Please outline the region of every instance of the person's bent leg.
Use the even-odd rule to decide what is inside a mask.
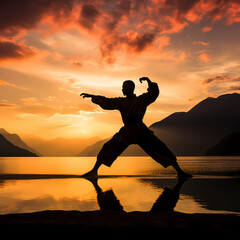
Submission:
[[[91,171],[90,171],[85,174],[81,176],[89,178],[94,178],[98,177],[98,170],[103,163],[105,165],[109,167],[113,164],[112,163],[117,159],[117,157],[129,146],[125,144],[114,139],[114,137],[105,143],[99,153],[98,152],[97,160]]]
[[[151,134],[140,141],[139,145],[147,154],[164,167],[172,166],[176,171],[179,179],[184,178],[188,178],[192,177],[192,175],[185,173],[180,167],[177,162],[177,158],[176,157],[163,142],[159,139],[153,134]]]

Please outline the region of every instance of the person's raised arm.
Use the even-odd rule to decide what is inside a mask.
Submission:
[[[155,101],[159,94],[159,89],[157,83],[153,82],[147,77],[143,77],[139,78],[140,83],[144,82],[142,81],[147,81],[148,85],[148,92],[142,95],[145,99],[147,104],[149,104]]]
[[[148,82],[148,86],[150,86],[152,82],[148,77],[142,77],[140,78],[139,79],[140,83],[142,83],[142,81],[147,81]]]

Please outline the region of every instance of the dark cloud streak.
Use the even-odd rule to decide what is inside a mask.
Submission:
[[[195,5],[201,1],[202,0],[170,0],[166,0],[165,5],[169,7],[168,12],[171,8],[171,12],[173,12],[175,9],[176,13],[177,11],[176,18],[178,21],[183,21],[183,19],[186,15]]]
[[[92,29],[94,25],[97,21],[98,17],[99,17],[100,13],[94,5],[90,4],[87,3],[82,6],[79,22],[82,26],[90,30]]]
[[[213,82],[229,81],[230,82],[240,82],[240,77],[232,77],[226,74],[220,74],[206,79],[201,83],[204,85],[209,84]]]
[[[1,35],[11,36],[16,34],[23,29],[27,29],[28,30],[36,27],[38,22],[42,19],[44,15],[49,14],[54,16],[58,22],[61,17],[65,17],[70,14],[73,7],[74,0],[33,0],[35,1],[29,0],[10,0],[6,1],[0,1],[0,27]]]
[[[32,49],[32,48],[22,45],[19,45],[12,42],[4,41],[2,42],[0,42],[0,62],[1,60],[10,59],[22,59],[30,57],[36,54],[34,52]]]

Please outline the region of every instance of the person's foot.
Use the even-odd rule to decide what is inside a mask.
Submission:
[[[90,179],[94,179],[99,177],[98,176],[97,171],[92,170],[80,176],[82,177]]]
[[[186,173],[182,171],[183,172],[178,173],[178,179],[181,180],[190,178],[194,177],[190,174]]]

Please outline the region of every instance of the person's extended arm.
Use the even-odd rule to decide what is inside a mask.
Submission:
[[[91,98],[93,103],[97,104],[98,105],[102,108],[108,110],[118,109],[118,99],[116,98],[107,98],[103,96],[95,95],[86,93],[83,93],[79,95],[84,97],[82,98]]]
[[[82,98],[91,98],[97,95],[88,94],[86,93],[82,93],[79,95],[84,97]]]

